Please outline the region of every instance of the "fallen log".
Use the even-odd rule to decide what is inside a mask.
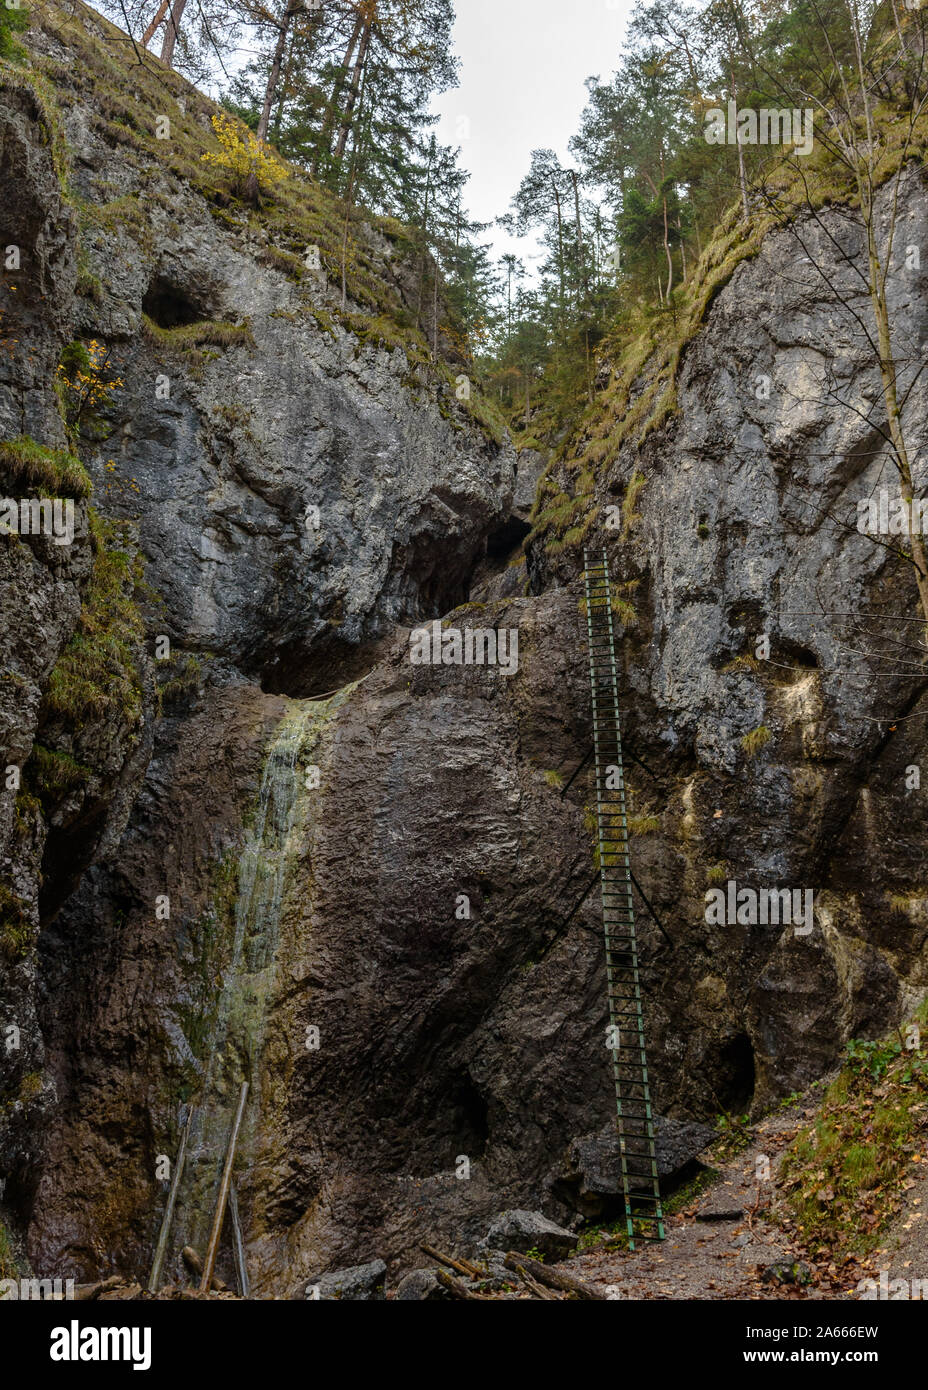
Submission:
[[[194,1248],[190,1246],[185,1246],[182,1251],[182,1258],[190,1271],[202,1279],[203,1272],[203,1262]],[[211,1289],[220,1292],[228,1292],[228,1286],[213,1273],[211,1284]]]
[[[487,1295],[483,1295],[469,1290],[456,1278],[442,1269],[435,1270],[435,1276],[439,1284],[450,1292],[457,1299],[468,1301],[490,1301]]]
[[[468,1277],[480,1279],[487,1278],[485,1273],[467,1260],[454,1258],[423,1242],[419,1248],[431,1258]]]
[[[73,1292],[73,1301],[89,1301],[97,1299],[102,1293],[119,1286],[124,1282],[122,1276],[114,1275],[102,1281],[90,1284],[76,1286]]]
[[[237,1144],[249,1091],[249,1081],[242,1082],[238,1107],[232,1126],[206,1254],[203,1263],[203,1273],[200,1285],[200,1292],[208,1292],[211,1287],[229,1192],[231,1184]]]
[[[503,1262],[507,1268],[517,1273],[524,1270],[540,1283],[551,1289],[574,1294],[580,1299],[592,1301],[608,1301],[607,1295],[594,1286],[576,1277],[548,1267],[542,1263],[517,1252],[508,1252]]]
[[[184,1169],[186,1150],[191,1128],[194,1112],[192,1105],[188,1110],[185,1126],[181,1138],[177,1157],[174,1167],[172,1180],[166,1203],[151,1271],[148,1284],[148,1290],[152,1295],[158,1292],[176,1202]]]
[[[242,1228],[239,1213],[236,1187],[233,1181],[230,1187],[229,1196],[229,1208],[233,1231],[233,1250],[235,1257],[236,1271],[241,1297],[246,1299],[250,1297],[250,1283],[247,1268]]]
[[[518,1272],[523,1282],[540,1300],[547,1301],[561,1301],[559,1295],[546,1288],[536,1280],[525,1270],[523,1266],[520,1266]]]

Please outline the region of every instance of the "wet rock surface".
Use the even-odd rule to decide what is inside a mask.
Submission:
[[[290,281],[249,254],[176,179],[152,201],[150,238],[121,223],[86,246],[107,295],[72,302],[73,256],[55,175],[24,97],[4,98],[4,186],[38,260],[24,275],[22,328],[39,342],[38,367],[0,378],[4,435],[30,429],[60,444],[50,375],[72,323],[112,341],[126,386],[108,438],[88,453],[102,512],[136,519],[149,582],[164,602],[148,620],[202,666],[157,722],[150,690],[131,768],[125,729],[102,745],[93,838],[61,825],[57,864],[45,856],[45,818],[18,825],[11,797],[2,799],[3,867],[38,934],[38,877],[82,879],[43,924],[37,953],[0,966],[0,1023],[22,1019],[23,1050],[4,1074],[0,1153],[34,1268],[90,1280],[118,1270],[144,1282],[167,1190],[155,1160],[173,1154],[210,1054],[209,1018],[229,970],[243,859],[274,734],[307,696],[345,687],[337,705],[307,720],[295,757],[288,868],[275,904],[275,968],[230,1023],[231,1049],[256,1098],[243,1141],[239,1195],[255,1294],[282,1297],[312,1272],[351,1269],[376,1251],[394,1278],[420,1260],[423,1237],[476,1246],[501,1210],[541,1211],[564,1226],[609,1215],[612,1115],[601,926],[594,893],[589,771],[561,793],[592,741],[577,556],[507,555],[512,517],[524,524],[537,458],[520,466],[411,374],[402,355],[321,328]],[[832,302],[797,269],[785,234],[775,234],[719,295],[681,369],[678,415],[605,481],[603,504],[620,500],[635,468],[646,478],[628,537],[597,533],[634,610],[621,627],[622,715],[632,753],[628,776],[635,870],[671,941],[638,902],[647,1045],[663,1172],[679,1174],[698,1159],[709,1120],[759,1109],[828,1072],[848,1039],[892,1028],[926,988],[925,796],[906,783],[925,741],[924,683],[883,659],[884,614],[913,611],[912,579],[883,551],[826,518],[878,482],[880,461],[853,405],[876,388]],[[7,762],[29,755],[50,670],[77,625],[91,556],[78,544],[64,557],[0,539],[8,680],[0,684],[0,722]],[[518,630],[519,668],[412,665],[408,625],[447,613],[452,626]],[[706,922],[706,890],[728,882],[813,889],[813,929]],[[192,366],[142,323],[168,295],[249,329]],[[144,175],[103,147],[76,103],[68,117],[82,197],[103,199],[99,179],[116,165],[123,195],[138,191]],[[928,334],[926,297],[893,287],[893,313],[914,342]],[[825,347],[852,396],[844,407],[815,393]],[[905,181],[905,215],[921,224],[928,209],[921,182]],[[202,1200],[184,1190],[177,1221],[209,1219]],[[749,384],[767,369],[777,389],[758,400]],[[924,384],[908,396],[912,419],[925,417]],[[242,1022],[261,1010],[261,1048]],[[770,661],[753,656],[761,634],[771,636]],[[166,401],[152,387],[161,373],[172,381]]]

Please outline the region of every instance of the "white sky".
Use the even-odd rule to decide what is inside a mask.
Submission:
[[[456,0],[455,49],[460,58],[459,87],[434,99],[433,110],[442,117],[435,131],[441,143],[460,147],[462,166],[472,174],[463,196],[469,215],[487,223],[505,212],[528,167],[533,148],[552,148],[566,161],[568,140],[576,131],[588,97],[583,82],[592,74],[607,80],[615,70],[632,0]],[[492,242],[497,257],[513,249],[532,269],[533,239],[513,243],[500,228],[490,228],[481,240]]]

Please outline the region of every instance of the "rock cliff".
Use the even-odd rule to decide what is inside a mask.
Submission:
[[[4,939],[0,1019],[21,1029],[0,1087],[0,1156],[9,1221],[28,1230],[28,1258],[45,1274],[147,1273],[165,1198],[158,1157],[175,1154],[187,1107],[211,1078],[212,1109],[195,1134],[178,1228],[201,1240],[225,1122],[242,1078],[253,1085],[238,1185],[256,1292],[282,1296],[302,1279],[381,1256],[397,1270],[429,1235],[478,1234],[503,1206],[538,1207],[566,1223],[608,1208],[582,1157],[611,1116],[602,949],[594,897],[589,775],[562,791],[592,741],[576,548],[529,543],[528,567],[517,551],[535,462],[494,437],[454,393],[464,362],[428,363],[402,335],[406,270],[396,229],[367,225],[364,257],[393,318],[354,299],[342,314],[337,286],[297,268],[308,242],[222,206],[194,178],[190,152],[161,156],[150,132],[123,123],[144,76],[99,54],[102,21],[47,9],[29,40],[37,69],[57,78],[56,113],[37,82],[4,72],[0,103],[5,240],[27,248],[18,277],[8,277],[0,393],[2,438],[38,441],[49,488],[67,466],[88,474],[74,546],[12,536],[2,541],[2,764],[25,768],[24,793],[3,795]],[[926,991],[925,797],[906,776],[924,744],[924,680],[893,658],[885,615],[914,613],[914,585],[894,557],[839,521],[880,478],[879,437],[861,420],[879,385],[840,304],[780,231],[718,293],[677,372],[677,412],[596,478],[588,545],[606,546],[624,589],[621,643],[635,869],[673,943],[642,913],[641,944],[654,1100],[662,1116],[693,1122],[765,1106],[829,1071],[849,1037],[884,1032]],[[54,382],[60,354],[74,336],[107,344],[121,383],[70,465]],[[443,616],[451,626],[518,631],[518,670],[410,663],[410,628]],[[814,890],[813,930],[706,922],[706,890],[726,881]],[[897,329],[919,344],[928,332],[923,286],[899,274],[890,291]],[[63,698],[62,681],[98,637],[111,655],[107,687]],[[832,212],[806,230],[815,259],[842,285],[844,222]],[[173,77],[170,113],[193,150],[211,108]],[[900,180],[906,218],[924,219],[926,188],[914,171]],[[38,462],[22,442],[7,453],[9,494]],[[920,438],[925,383],[914,384],[906,410]]]

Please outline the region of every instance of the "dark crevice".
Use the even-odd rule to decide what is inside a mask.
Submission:
[[[490,533],[487,539],[487,556],[496,559],[506,558],[524,541],[531,531],[530,524],[515,515],[511,515],[508,519]]]
[[[334,692],[367,675],[384,656],[383,641],[354,644],[334,636],[309,654],[304,642],[298,640],[284,646],[257,662],[256,674],[263,692],[295,699],[312,699]]]
[[[456,1143],[460,1145],[460,1151],[472,1158],[479,1158],[484,1155],[489,1137],[488,1105],[475,1085],[469,1073],[465,1073],[451,1092],[452,1118],[453,1130]]]
[[[753,1047],[747,1033],[741,1032],[732,1037],[720,1047],[713,1068],[715,1075],[712,1084],[719,1102],[724,1110],[732,1114],[744,1114],[749,1110],[754,1094],[756,1083],[755,1063]]]
[[[168,329],[194,324],[210,318],[209,305],[202,297],[192,295],[159,275],[152,280],[143,299],[142,306],[144,312],[159,328]]]

